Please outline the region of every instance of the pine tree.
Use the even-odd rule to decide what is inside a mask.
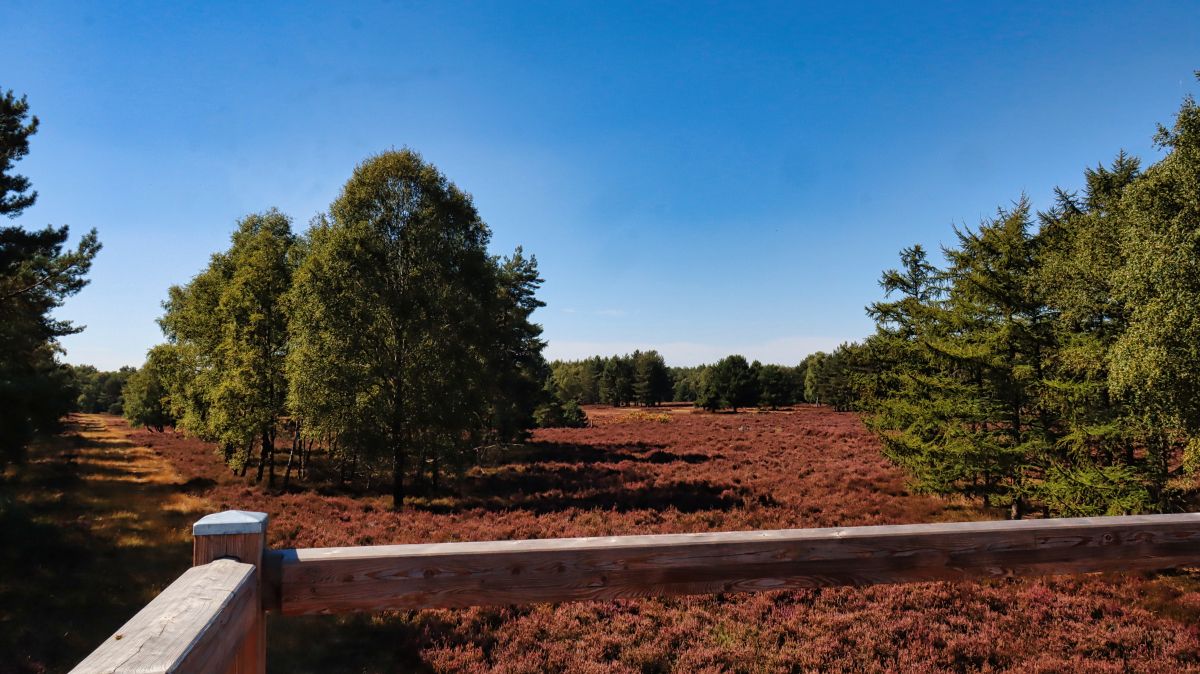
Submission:
[[[638,403],[644,406],[656,406],[661,402],[669,400],[673,392],[673,383],[663,358],[657,351],[653,350],[636,354],[634,360],[633,393]]]
[[[25,96],[17,98],[13,92],[0,89],[0,215],[15,217],[34,204],[38,196],[36,191],[30,191],[31,185],[30,180],[25,176],[12,173],[14,163],[25,157],[29,150],[29,137],[36,133],[39,125],[38,117],[29,115],[29,105]]]
[[[1056,439],[1053,421],[1042,399],[1047,358],[1054,347],[1048,309],[1035,281],[1040,241],[1030,233],[1031,215],[1029,202],[1023,198],[1012,210],[1003,210],[975,230],[956,230],[958,246],[945,250],[951,266],[936,279],[919,248],[904,252],[905,272],[886,272],[881,283],[887,291],[902,293],[896,302],[874,304],[871,310],[879,325],[877,351],[909,362],[896,373],[893,393],[877,406],[870,424],[881,434],[887,454],[913,474],[918,488],[941,493],[962,492],[982,497],[985,503],[1010,506],[1014,518],[1024,515],[1031,489],[1027,467],[1042,462]]]
[[[0,228],[0,474],[7,463],[20,460],[27,443],[37,434],[55,430],[61,417],[72,409],[77,395],[72,371],[58,362],[58,339],[83,329],[53,317],[51,313],[88,283],[86,276],[101,246],[94,229],[83,236],[74,250],[66,249],[69,227],[52,227],[31,231],[12,226]],[[28,138],[38,129],[37,117],[30,118],[26,98],[16,98],[13,92],[0,90],[0,213],[14,219],[37,200],[27,177],[12,173],[14,163],[28,154]]]
[[[540,338],[542,327],[531,320],[532,312],[545,305],[535,295],[543,280],[539,277],[536,257],[526,257],[519,246],[513,255],[498,261],[496,304],[491,310],[496,322],[494,333],[496,342],[490,351],[491,355],[491,429],[497,440],[507,442],[525,439],[534,423],[534,409],[547,401],[549,395],[544,389],[544,383],[550,373],[542,353],[546,343]]]
[[[605,362],[600,378],[599,391],[600,402],[614,406],[624,406],[634,401],[634,357],[627,355],[623,356],[614,355]]]
[[[792,404],[794,400],[793,395],[794,387],[791,374],[788,369],[779,365],[769,364],[761,367],[758,376],[758,387],[760,391],[760,404],[773,410]]]
[[[699,399],[697,404],[708,409],[732,408],[735,413],[741,408],[754,405],[758,402],[757,373],[742,355],[732,355],[726,357],[707,369]]]

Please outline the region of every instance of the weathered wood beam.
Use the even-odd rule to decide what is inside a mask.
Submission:
[[[255,566],[225,559],[190,568],[71,671],[79,674],[118,673],[207,673],[227,671],[235,663],[240,646],[255,624],[260,612],[257,574]]]
[[[360,611],[460,607],[786,589],[1105,571],[1155,570],[1200,563],[1200,514],[978,522],[714,533],[281,550],[268,553],[277,569],[281,612],[290,615]]]
[[[214,674],[266,674],[266,652],[265,607],[273,602],[272,585],[264,584],[263,562],[269,518],[266,513],[231,510],[207,515],[193,524],[193,563],[196,567],[220,559],[233,559],[256,567],[256,594],[259,598],[257,617],[248,629],[233,665],[226,670],[214,670]]]

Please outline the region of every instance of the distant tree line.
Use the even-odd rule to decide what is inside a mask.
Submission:
[[[578,361],[554,361],[550,367],[550,381],[548,385],[560,400],[583,404],[606,404],[616,406],[638,405],[653,406],[672,400],[673,387],[671,374],[661,355],[652,350],[605,358],[600,356]]]
[[[0,227],[0,478],[7,465],[20,461],[29,442],[38,434],[57,431],[61,418],[75,407],[79,393],[72,370],[57,359],[61,351],[58,339],[79,332],[82,328],[52,317],[51,313],[87,284],[86,276],[100,245],[94,229],[84,235],[73,250],[65,247],[70,234],[67,226],[30,230],[17,226]],[[29,153],[29,138],[38,131],[38,117],[30,115],[27,99],[0,88],[0,215],[15,219],[39,197],[27,177],[14,173],[14,164]]]
[[[120,415],[124,413],[124,390],[129,379],[137,370],[128,366],[122,367],[114,371],[102,371],[91,365],[74,365],[68,367],[72,377],[72,385],[77,393],[72,411],[88,413],[107,413]]]
[[[304,235],[293,233],[291,219],[274,209],[241,219],[227,250],[213,255],[208,266],[187,284],[171,288],[160,323],[168,341],[150,351],[145,366],[131,376],[125,390],[125,412],[134,422],[158,427],[173,420],[179,429],[217,444],[226,463],[242,474],[253,464],[257,479],[273,484],[281,469],[285,486],[294,475],[305,475],[314,448],[332,458],[342,479],[387,479],[398,508],[412,479],[435,486],[446,472],[460,472],[477,462],[482,447],[523,440],[538,414],[553,423],[552,401],[544,386],[548,371],[542,353],[541,327],[531,321],[540,284],[536,260],[519,249],[503,259],[487,253],[490,232],[467,195],[412,150],[384,152],[361,163],[327,213],[316,217]]]
[[[636,351],[631,354],[552,362],[547,387],[558,400],[583,405],[593,404],[654,406],[664,402],[687,402],[711,411],[752,407],[774,409],[804,402],[827,404],[841,410],[852,409],[857,391],[849,383],[851,367],[857,367],[852,358],[860,346],[847,344],[830,354],[819,352],[808,356],[797,366],[749,362],[741,355],[731,355],[713,364],[688,367],[669,367],[656,351]]]

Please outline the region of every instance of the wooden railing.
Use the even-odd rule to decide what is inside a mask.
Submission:
[[[204,517],[194,527],[196,564],[73,670],[77,672],[265,672],[265,611],[290,615],[573,601],[998,577],[1163,569],[1200,564],[1200,514],[1186,514],[637,536],[274,550],[265,549],[267,515],[232,511]]]

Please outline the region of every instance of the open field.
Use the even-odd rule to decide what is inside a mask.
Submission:
[[[389,512],[386,497],[301,489],[272,495],[231,475],[205,444],[175,435],[135,431],[115,417],[78,417],[63,447],[42,447],[27,470],[41,481],[5,512],[6,523],[23,512],[28,533],[61,546],[32,553],[46,560],[30,582],[12,583],[13,547],[6,552],[2,585],[5,658],[0,667],[59,669],[82,655],[188,564],[187,522],[203,509],[241,508],[271,512],[271,546],[316,546],[922,522],[999,517],[967,506],[907,493],[903,478],[882,457],[854,414],[804,407],[775,413],[695,414],[688,407],[661,410],[591,409],[593,428],[541,430],[523,451],[472,470],[457,492],[427,493],[402,513]],[[1132,576],[837,589],[814,591],[361,616],[274,619],[270,626],[270,667],[275,671],[495,671],[499,672],[904,671],[1200,671],[1200,577],[1185,573],[1152,577]],[[30,642],[20,634],[49,634],[65,625],[77,635],[54,653],[48,637]],[[54,595],[50,614],[26,606],[33,597],[69,582],[72,590]],[[66,494],[52,485],[77,470],[83,483]],[[16,658],[35,645],[42,660]],[[118,598],[104,611],[92,606],[103,599]]]

